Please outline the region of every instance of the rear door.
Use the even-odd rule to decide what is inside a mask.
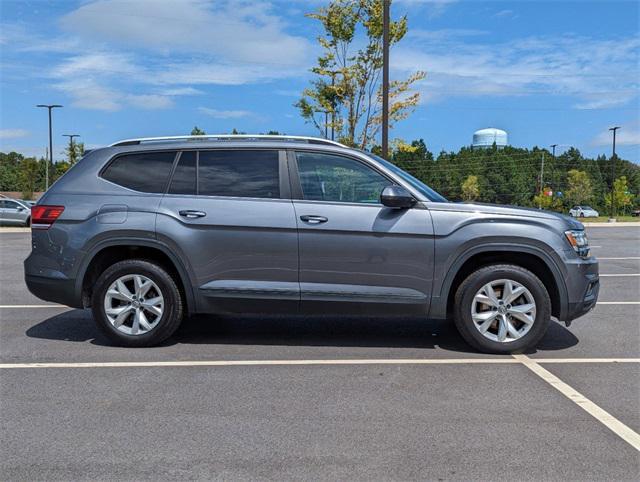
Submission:
[[[159,238],[172,245],[190,265],[202,311],[259,311],[266,303],[273,309],[297,310],[299,299],[298,270],[298,247],[295,214],[291,200],[286,168],[286,154],[275,149],[215,149],[217,150],[183,151],[176,165],[168,191],[162,200],[157,221],[157,233]]]
[[[304,310],[327,310],[331,304],[336,310],[363,313],[378,313],[386,309],[399,314],[414,313],[426,315],[430,300],[433,270],[433,230],[429,211],[422,207],[407,209],[393,209],[383,206],[379,200],[382,189],[394,182],[384,174],[361,160],[330,153],[297,151],[289,155],[293,173],[294,204],[299,232],[301,305]]]

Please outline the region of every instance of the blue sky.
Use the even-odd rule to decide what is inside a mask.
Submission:
[[[79,134],[87,146],[94,147],[130,137],[187,134],[195,124],[211,133],[228,132],[233,128],[252,133],[274,129],[288,134],[317,135],[312,126],[303,122],[293,105],[308,82],[318,49],[314,38],[320,33],[318,22],[303,16],[326,2],[317,1],[163,0],[34,1],[1,0],[0,37],[0,151],[15,150],[31,155],[43,155],[47,140],[46,111],[33,107],[39,103],[60,103],[66,107],[54,113],[54,156],[60,157],[66,141],[62,134]],[[409,34],[392,50],[391,77],[401,78],[416,70],[426,70],[427,78],[417,87],[423,98],[415,113],[392,130],[391,138],[424,138],[431,151],[454,150],[471,142],[472,133],[478,128],[497,127],[508,131],[511,144],[519,146],[574,145],[588,155],[611,154],[609,126],[620,125],[618,154],[637,163],[640,159],[640,72],[639,1],[517,1],[395,0],[391,14],[409,16]]]

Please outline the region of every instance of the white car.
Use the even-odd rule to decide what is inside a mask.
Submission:
[[[569,210],[569,214],[573,217],[578,217],[582,218],[587,217],[598,217],[599,213],[596,210],[589,206],[575,206]]]

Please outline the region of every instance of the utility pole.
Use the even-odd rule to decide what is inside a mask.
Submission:
[[[73,139],[75,137],[80,137],[80,135],[74,134],[63,134],[64,137],[68,137],[69,139],[69,152],[70,162],[72,159],[72,155],[75,163],[75,149]]]
[[[49,186],[49,164],[53,165],[52,132],[52,109],[57,108],[61,108],[64,106],[55,104],[50,105],[42,104],[38,104],[36,107],[48,109],[48,115],[49,137],[49,159],[46,165],[46,173],[45,190],[48,190]]]
[[[613,144],[611,164],[611,204],[610,217],[609,221],[614,223],[615,219],[615,199],[614,195],[615,173],[616,147],[616,131],[621,127],[617,126],[608,129],[613,132]]]
[[[550,146],[552,149],[552,156],[555,160],[555,150],[558,145],[559,144],[554,144]]]
[[[545,152],[543,149],[542,154],[541,164],[540,183],[540,192],[543,196],[544,194],[544,168],[545,156]],[[540,199],[539,205],[539,209],[541,209],[542,208],[541,203],[542,205],[542,201]]]
[[[389,37],[390,15],[390,0],[383,0],[383,58],[382,99],[382,158],[388,159],[388,135],[389,113]]]

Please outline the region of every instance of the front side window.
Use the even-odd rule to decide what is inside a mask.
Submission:
[[[135,153],[123,155],[116,158],[109,164],[102,174],[103,178],[121,186],[137,191],[151,193],[163,193],[165,189],[176,155],[176,151],[166,151],[164,152],[153,152]]]
[[[272,150],[215,150],[213,151],[200,151],[198,165],[198,194],[210,196],[246,197],[257,198],[280,198],[279,171],[279,158],[278,151]]]
[[[376,204],[380,202],[380,196],[384,188],[392,183],[376,171],[362,163],[352,159],[330,154],[306,152],[297,152],[296,157],[303,195],[305,200]]]

